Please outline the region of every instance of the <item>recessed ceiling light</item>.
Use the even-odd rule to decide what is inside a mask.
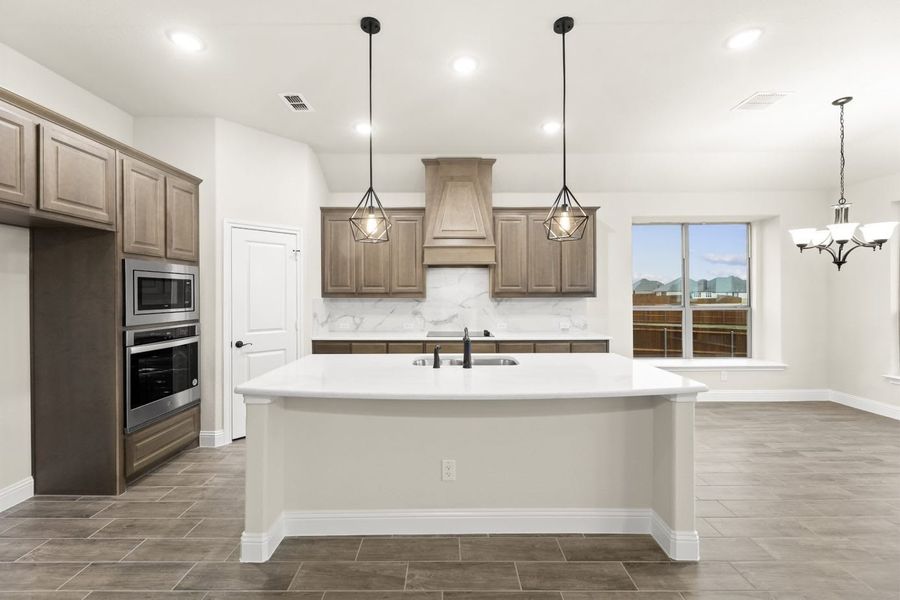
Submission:
[[[167,36],[170,41],[180,49],[186,52],[195,53],[205,49],[205,45],[201,39],[195,35],[185,31],[175,30],[167,33]]]
[[[476,70],[478,66],[478,62],[474,58],[467,56],[463,56],[454,60],[453,65],[454,70],[459,73],[465,75],[470,74]]]
[[[729,37],[726,43],[727,48],[734,50],[742,50],[747,49],[755,45],[760,38],[763,32],[761,28],[751,28],[739,32]]]
[[[551,135],[555,134],[559,132],[561,128],[561,124],[557,121],[549,121],[542,124],[542,129],[545,134]]]
[[[369,135],[371,132],[371,127],[369,123],[365,122],[359,122],[354,126],[354,130],[361,135]]]

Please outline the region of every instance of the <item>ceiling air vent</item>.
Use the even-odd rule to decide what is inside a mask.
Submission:
[[[312,108],[303,96],[298,93],[283,93],[278,95],[289,107],[293,112],[309,112],[313,110]]]
[[[732,110],[763,110],[768,108],[791,94],[793,92],[758,92],[745,99],[735,106]]]

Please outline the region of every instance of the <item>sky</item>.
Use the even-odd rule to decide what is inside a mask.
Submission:
[[[693,224],[688,226],[690,253],[690,279],[708,279],[732,275],[747,280],[748,260],[747,224]],[[675,224],[634,225],[632,233],[633,245],[633,282],[643,278],[667,283],[681,276],[681,225]]]

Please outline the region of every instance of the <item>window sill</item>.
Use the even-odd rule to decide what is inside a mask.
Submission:
[[[900,375],[890,375],[886,374],[882,376],[889,382],[895,385],[900,385]]]
[[[779,362],[756,359],[738,358],[705,358],[693,359],[671,358],[637,358],[639,362],[670,371],[784,371],[788,365]]]

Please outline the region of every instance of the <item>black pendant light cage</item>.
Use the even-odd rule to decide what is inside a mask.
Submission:
[[[380,32],[380,22],[375,17],[364,17],[360,22],[361,30],[368,35],[369,112],[369,186],[349,219],[352,234],[355,241],[363,243],[383,243],[389,241],[389,231],[392,225],[374,189],[373,180],[373,128],[372,75],[372,36]]]
[[[567,185],[567,172],[566,123],[566,50],[565,37],[574,27],[574,21],[572,17],[565,16],[554,21],[553,31],[561,36],[562,44],[562,142],[563,150],[562,157],[563,161],[562,165],[563,185],[543,223],[549,240],[562,242],[569,241],[577,241],[582,239],[586,230],[589,217]]]

